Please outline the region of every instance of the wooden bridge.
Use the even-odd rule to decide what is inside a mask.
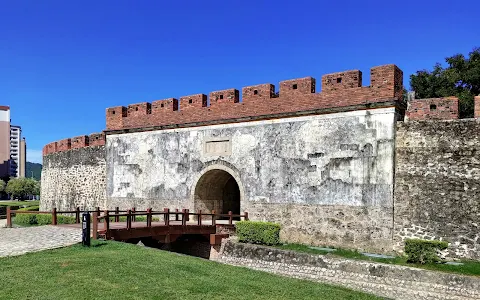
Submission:
[[[80,231],[82,227],[81,220],[81,213],[88,212],[91,216],[91,235],[93,239],[102,238],[107,240],[128,241],[153,241],[159,243],[170,243],[175,241],[179,237],[185,235],[201,235],[209,239],[211,245],[219,244],[222,238],[228,237],[229,233],[235,230],[235,222],[238,220],[248,220],[248,213],[240,214],[233,214],[231,211],[227,214],[207,213],[200,211],[193,213],[186,209],[172,211],[166,208],[162,211],[154,211],[150,208],[145,211],[138,211],[134,208],[127,210],[119,210],[118,206],[115,210],[106,210],[102,211],[98,208],[92,211],[82,211],[78,207],[73,211],[59,211],[55,208],[51,211],[31,211],[11,210],[8,206],[7,211],[7,227],[12,227],[12,216],[19,214],[51,214],[52,218],[51,225],[79,228]],[[75,216],[75,223],[71,224],[58,224],[59,216],[66,216]]]

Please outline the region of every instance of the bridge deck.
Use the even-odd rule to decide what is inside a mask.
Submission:
[[[121,211],[117,208],[113,211],[106,210],[102,212],[98,207],[96,211],[87,211],[91,216],[91,234],[95,240],[99,235],[104,237],[109,240],[126,240],[138,238],[151,237],[162,240],[167,243],[182,235],[189,234],[210,235],[211,241],[217,243],[220,238],[229,234],[217,234],[217,226],[234,228],[237,219],[249,220],[247,211],[242,215],[234,215],[230,210],[228,214],[204,213],[200,211],[193,213],[186,209],[171,211],[167,208],[163,211],[156,212],[149,209],[144,212],[135,211],[135,208],[126,211]],[[81,211],[78,207],[75,211],[58,211],[54,208],[51,212],[47,211],[27,211],[11,210],[7,206],[7,223],[8,227],[12,227],[12,215],[17,214],[52,214],[52,225],[81,229],[80,215]],[[57,218],[57,214],[75,214],[76,224],[66,224],[58,225]],[[135,219],[141,216],[146,216],[147,221],[136,221]],[[119,221],[124,217],[128,218],[126,222]]]
[[[164,222],[152,222],[150,227],[147,227],[146,222],[132,222],[130,228],[127,228],[127,222],[111,222],[107,231],[105,227],[105,223],[98,223],[97,234],[102,235],[106,235],[106,239],[121,240],[126,240],[136,238],[141,238],[145,237],[174,235],[193,234],[200,234],[207,235],[216,233],[216,225],[213,225],[212,222],[202,222],[202,225],[198,225],[197,222],[187,222],[184,226],[181,221],[170,221],[169,225],[166,226]],[[63,224],[58,226],[82,229],[82,223],[78,224]],[[91,230],[93,238],[94,236],[93,227],[93,225]],[[229,222],[223,222],[226,224]]]

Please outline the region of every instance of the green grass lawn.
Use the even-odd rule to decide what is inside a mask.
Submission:
[[[263,272],[221,264],[193,257],[117,242],[97,242],[96,246],[88,248],[77,245],[67,248],[38,252],[16,257],[0,258],[0,299],[230,299],[381,299],[374,296],[328,285],[278,276]]]
[[[8,201],[0,201],[0,206],[39,206],[39,200],[25,201],[10,201],[6,200]]]
[[[380,262],[382,263],[402,265],[426,269],[467,275],[480,276],[480,261],[467,261],[469,260],[461,261],[464,265],[431,264],[412,264],[407,262],[405,257],[385,258],[375,258],[366,256],[359,252],[345,249],[338,249],[334,252],[330,252],[317,249],[313,249],[306,245],[296,244],[286,244],[277,246],[275,247],[285,250],[290,250],[314,254],[329,255],[342,257],[346,258]]]

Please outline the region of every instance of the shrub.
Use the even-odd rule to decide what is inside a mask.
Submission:
[[[37,223],[36,216],[38,215],[34,214],[16,214],[15,218],[13,220],[14,223],[18,225],[28,226],[31,225],[36,225]]]
[[[74,217],[69,216],[57,215],[57,223],[60,224],[75,224],[76,222],[76,218]]]
[[[50,225],[52,222],[52,215],[48,214],[38,214],[37,217],[37,225]],[[58,218],[57,219],[58,221]]]
[[[280,225],[275,223],[254,221],[240,221],[236,223],[236,232],[238,236],[239,241],[248,243],[270,245],[275,245],[279,244]]]
[[[39,206],[28,206],[30,207],[26,207],[18,209],[18,211],[39,211]]]
[[[419,239],[406,239],[405,242],[405,253],[407,256],[407,262],[412,263],[426,264],[427,263],[434,263],[442,260],[438,256],[438,251],[446,249],[448,247],[448,243],[444,241],[425,240]]]
[[[48,225],[52,224],[52,214],[22,214],[20,213],[15,216],[14,223],[18,225]],[[57,215],[57,224],[74,224],[77,218],[74,217],[59,215]]]

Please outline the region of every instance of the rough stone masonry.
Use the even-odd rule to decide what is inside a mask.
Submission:
[[[336,246],[381,252],[400,251],[405,237],[415,237],[451,240],[450,256],[478,258],[478,209],[480,184],[477,175],[479,156],[475,120],[441,120],[458,118],[458,100],[452,98],[411,101],[407,108],[402,96],[403,73],[394,64],[371,68],[371,84],[362,87],[362,73],[358,70],[327,74],[322,77],[322,92],[316,93],[316,80],[310,77],[281,81],[279,94],[271,84],[243,87],[241,100],[237,89],[211,92],[210,97],[200,94],[106,109],[107,129],[104,133],[58,141],[45,145],[41,209],[84,207],[155,209],[171,208],[238,213],[248,210],[251,219],[277,222],[282,225],[281,237],[286,241],[320,245]],[[415,143],[419,140],[425,141],[420,147]],[[457,126],[454,132],[448,126]],[[408,119],[403,122],[406,110]]]

